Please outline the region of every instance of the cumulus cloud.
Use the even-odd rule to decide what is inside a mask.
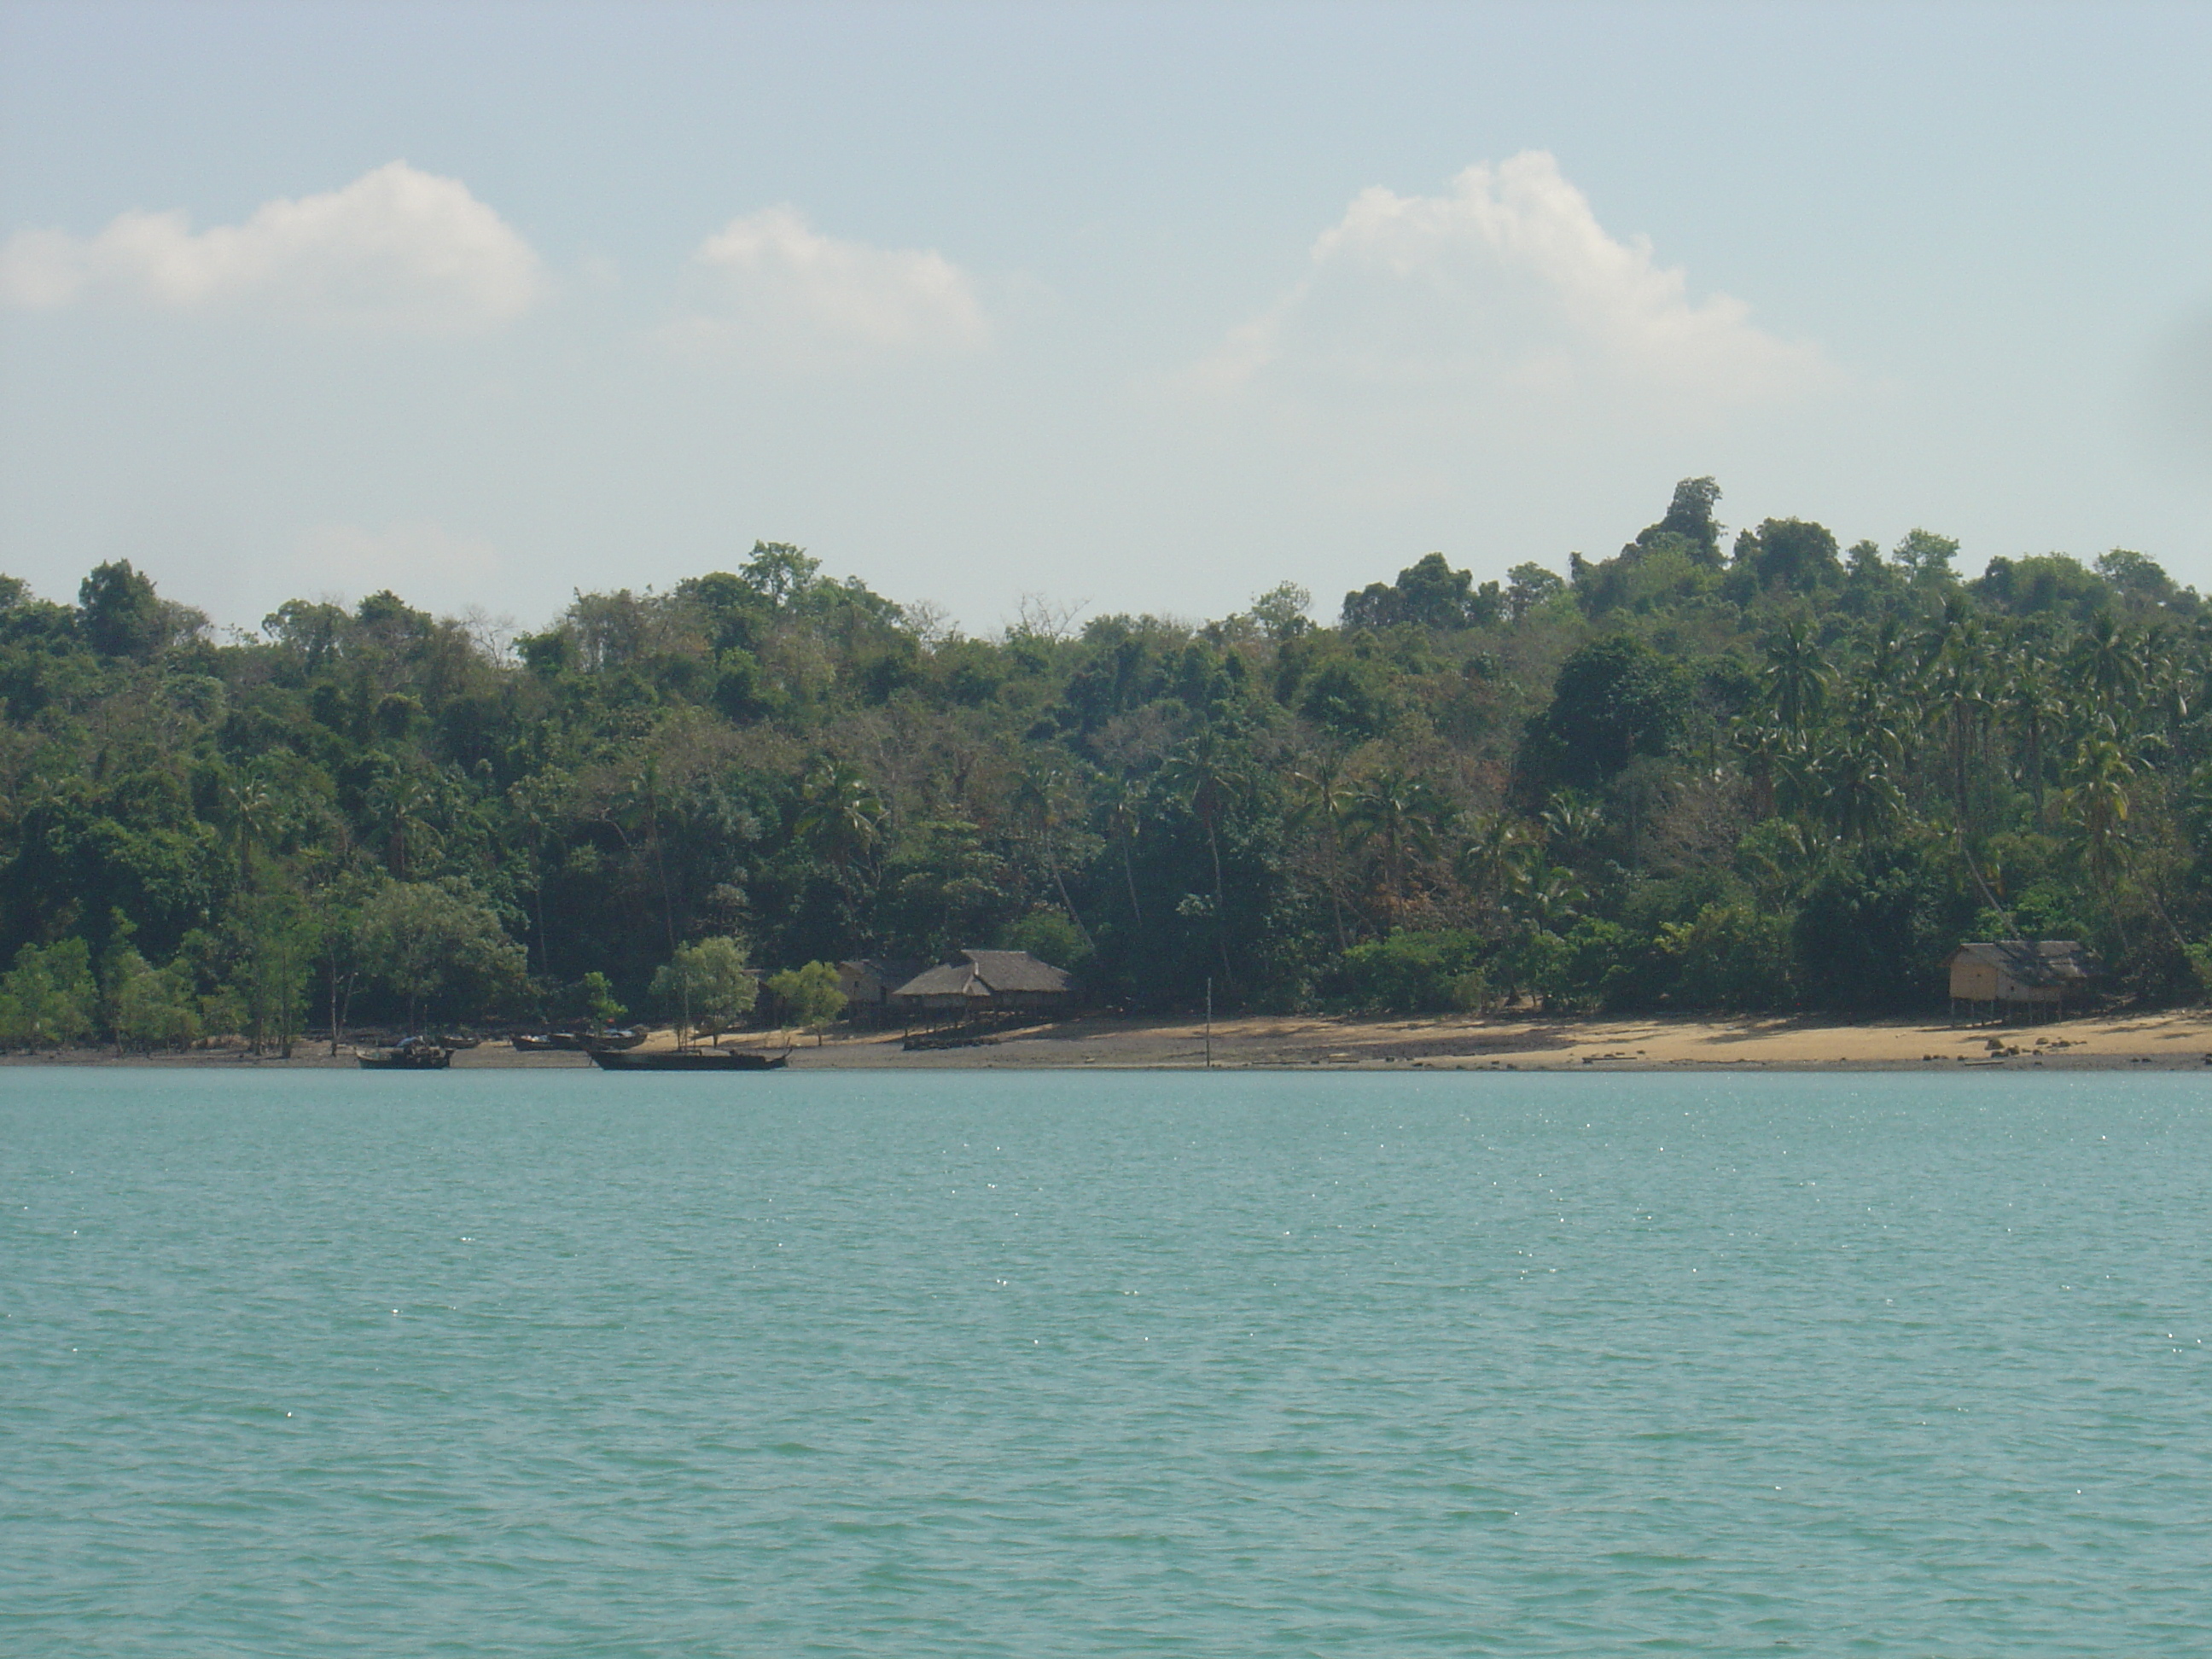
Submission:
[[[179,312],[235,311],[301,321],[451,331],[502,324],[526,311],[544,287],[541,262],[529,244],[462,183],[393,161],[334,191],[266,203],[243,222],[194,232],[184,211],[126,212],[89,238],[53,229],[21,231],[0,246],[0,298],[17,307],[51,309],[81,302],[104,302]]]
[[[1722,295],[1692,301],[1683,270],[1658,264],[1648,240],[1614,238],[1549,154],[1531,150],[1497,165],[1468,167],[1441,196],[1401,196],[1382,186],[1364,191],[1312,246],[1309,273],[1273,309],[1233,332],[1199,369],[1201,382],[1225,390],[1287,376],[1386,386],[1480,382],[1540,397],[1626,388],[1711,404],[1753,403],[1796,391],[1829,374],[1816,348],[1781,340],[1755,326],[1744,303]]]
[[[823,234],[792,206],[775,206],[736,219],[702,244],[692,258],[690,276],[697,307],[675,330],[679,341],[702,345],[764,347],[780,356],[804,360],[867,357],[893,353],[971,350],[988,342],[989,325],[969,276],[935,251],[883,248]]]

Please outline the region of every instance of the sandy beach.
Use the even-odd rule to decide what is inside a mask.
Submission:
[[[1957,1069],[1961,1067],[2203,1069],[2212,1066],[2212,1011],[2187,1010],[2088,1016],[2045,1024],[1993,1026],[1906,1019],[1844,1024],[1821,1018],[1541,1018],[1254,1016],[1217,1019],[1211,1029],[1193,1018],[1079,1018],[1009,1031],[975,1046],[908,1053],[899,1032],[832,1030],[818,1045],[811,1035],[755,1032],[726,1040],[724,1047],[786,1052],[794,1069],[1214,1069],[1705,1070]],[[352,1066],[350,1048],[333,1058],[321,1042],[300,1045],[289,1062],[229,1048],[119,1060],[104,1049],[9,1057],[0,1064]],[[455,1069],[574,1068],[590,1065],[581,1053],[520,1054],[502,1040],[454,1054]],[[672,1047],[672,1033],[656,1031],[647,1047]]]

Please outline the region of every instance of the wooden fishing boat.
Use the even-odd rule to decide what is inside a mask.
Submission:
[[[577,1030],[515,1034],[511,1039],[514,1048],[522,1052],[619,1050],[636,1048],[645,1042],[649,1032],[642,1026],[599,1030]]]
[[[407,1039],[392,1048],[356,1051],[359,1065],[365,1069],[447,1069],[451,1064],[451,1050],[420,1037]]]
[[[751,1051],[708,1049],[657,1050],[645,1053],[594,1049],[589,1054],[594,1064],[605,1070],[651,1072],[752,1072],[787,1068],[787,1055],[770,1055]]]

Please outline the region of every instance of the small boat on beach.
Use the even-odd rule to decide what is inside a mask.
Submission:
[[[451,1050],[422,1037],[410,1037],[391,1048],[356,1051],[358,1064],[365,1069],[447,1069],[451,1064]]]
[[[592,1062],[602,1069],[612,1071],[691,1072],[753,1072],[787,1068],[787,1055],[771,1055],[752,1051],[708,1049],[659,1050],[642,1053],[596,1048],[589,1052]]]
[[[521,1052],[623,1050],[636,1048],[644,1042],[649,1032],[643,1026],[599,1030],[567,1030],[515,1034],[511,1039],[514,1048]]]

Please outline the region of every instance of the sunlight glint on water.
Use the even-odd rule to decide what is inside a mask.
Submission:
[[[0,1650],[27,1654],[1556,1654],[1844,1652],[2039,1655],[2212,1651],[2212,1127],[2203,1079],[2182,1077],[1522,1078],[799,1073],[744,1079],[0,1070]]]

